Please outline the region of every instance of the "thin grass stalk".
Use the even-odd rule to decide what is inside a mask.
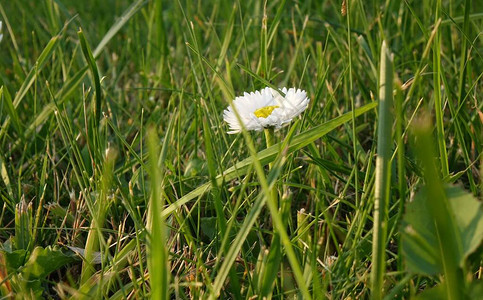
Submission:
[[[376,161],[375,199],[374,208],[374,226],[372,263],[371,280],[372,298],[377,300],[383,298],[383,281],[385,270],[385,250],[388,221],[388,206],[390,195],[390,178],[391,174],[390,169],[392,138],[392,128],[393,118],[392,114],[393,100],[393,73],[392,58],[384,40],[381,47],[380,73],[379,96],[379,110],[377,156]]]
[[[128,21],[130,21],[134,14],[138,12],[142,6],[144,6],[149,1],[142,0],[138,0],[132,3],[123,13],[117,20],[110,28],[108,32],[106,33],[93,52],[93,57],[97,59],[102,52],[106,46],[111,40]]]
[[[88,44],[81,27],[78,32],[78,36],[81,44],[82,51],[91,71],[92,76],[92,80],[95,86],[95,102],[93,106],[92,105],[93,110],[93,114],[96,122],[95,123],[98,127],[101,117],[101,109],[102,93],[99,74],[95,59],[91,51],[90,45]]]
[[[268,20],[266,8],[267,4],[267,0],[265,0],[263,6],[263,13],[261,30],[260,47],[260,68],[258,73],[265,79],[269,78],[268,58],[268,54],[267,27],[267,18]]]
[[[397,218],[398,223],[404,211],[405,202],[406,196],[407,185],[406,181],[405,152],[404,135],[403,131],[405,120],[405,114],[403,108],[403,93],[400,82],[397,78],[396,81],[396,97],[395,101],[396,117],[396,127],[395,131],[397,147],[397,170],[398,182],[399,204],[399,208]],[[398,255],[398,268],[403,270],[403,264],[402,255]],[[399,245],[399,249],[401,248]],[[402,253],[401,251],[398,253]]]
[[[155,0],[154,5],[154,17],[156,37],[153,42],[155,42],[156,50],[160,51],[162,59],[164,59],[168,52],[168,45],[166,29],[163,18],[163,0]]]
[[[348,59],[349,67],[348,75],[349,77],[349,91],[353,91],[352,65],[352,58],[351,35],[350,10],[352,4],[350,0],[346,0],[347,16],[346,14],[347,22],[347,35],[348,51],[349,61]],[[352,137],[353,157],[354,161],[353,163],[356,167],[358,164],[357,143],[356,126],[355,101],[354,97],[350,96],[351,102],[352,129]],[[358,172],[355,172],[354,181],[354,186],[355,200],[357,207],[359,204],[359,195],[358,190],[359,192]]]
[[[446,148],[444,128],[444,123],[443,118],[444,112],[442,104],[441,87],[441,30],[438,30],[435,35],[434,39],[433,50],[433,70],[434,92],[434,103],[436,119],[437,137],[439,152],[442,176],[446,178],[449,174],[448,160]],[[441,4],[441,0],[436,0],[435,23],[439,22],[440,16]]]
[[[167,84],[166,81],[167,75],[169,74],[166,70],[166,64],[167,54],[169,53],[168,46],[166,28],[163,18],[163,0],[155,0],[153,4],[153,11],[149,22],[151,33],[151,39],[150,39],[153,43],[153,49],[155,50],[150,53],[159,53],[160,55],[155,55],[155,57],[159,57],[157,67],[157,74],[160,80],[155,84]],[[147,57],[152,57],[148,51]],[[151,43],[148,43],[148,47],[149,47]]]
[[[464,11],[464,17],[463,30],[464,36],[461,40],[461,58],[460,63],[459,72],[458,93],[459,91],[458,107],[464,98],[465,92],[464,84],[465,86],[465,71],[467,67],[467,37],[469,37],[469,33],[470,25],[469,14],[471,7],[471,0],[465,0]]]
[[[453,101],[448,101],[448,107],[450,111],[452,120],[454,120],[453,125],[447,130],[451,132],[451,127],[454,127],[456,134],[455,144],[459,144],[461,148],[460,150],[464,159],[466,165],[470,165],[474,162],[470,157],[471,155],[465,139],[466,134],[464,132],[467,125],[466,122],[465,113],[461,112],[461,108],[464,107],[464,103],[468,95],[465,88],[466,82],[466,70],[471,69],[472,61],[469,57],[470,51],[469,53],[467,44],[470,37],[469,16],[469,11],[471,7],[471,1],[465,0],[465,6],[463,24],[463,35],[461,39],[461,56],[460,61],[457,97],[456,108]],[[470,190],[475,194],[477,193],[477,185],[471,168],[468,168],[466,173],[468,178]],[[443,82],[445,87],[450,87],[446,77],[442,76]],[[477,78],[475,82],[479,82]],[[469,88],[471,91],[473,88]]]

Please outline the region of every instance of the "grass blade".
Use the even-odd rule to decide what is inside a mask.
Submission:
[[[161,214],[164,204],[164,199],[161,189],[163,185],[164,178],[163,174],[164,164],[169,146],[173,122],[171,122],[166,134],[161,150],[158,149],[159,141],[154,128],[149,128],[147,137],[148,139],[148,147],[149,161],[148,170],[151,180],[151,193],[148,212],[147,227],[149,233],[147,250],[148,254],[148,268],[150,277],[151,295],[151,299],[169,299],[169,266],[166,231],[164,221],[165,217]]]
[[[101,110],[102,92],[100,82],[99,74],[96,62],[92,53],[89,45],[87,41],[81,28],[80,28],[78,32],[78,36],[81,44],[82,51],[91,71],[92,76],[92,80],[94,84],[95,88],[95,93],[96,97],[95,100],[95,104],[93,107],[93,114],[96,121],[96,125],[98,126],[101,116]]]
[[[447,177],[449,174],[448,159],[447,155],[445,137],[443,119],[444,112],[442,103],[441,86],[441,78],[442,74],[441,69],[441,30],[437,30],[435,34],[433,46],[433,64],[434,98],[434,103],[436,119],[437,137],[438,146],[440,158],[441,169],[443,177]],[[440,16],[441,4],[441,0],[437,0],[435,10],[435,23],[437,24],[441,22]],[[465,76],[462,73],[461,76]]]
[[[15,129],[19,135],[23,138],[23,133],[25,133],[21,130],[22,128],[20,124],[20,120],[17,112],[15,108],[10,95],[7,89],[2,86],[0,88],[0,97],[6,105],[8,114],[10,118],[13,122]]]
[[[417,144],[414,148],[422,164],[427,191],[427,206],[431,218],[433,218],[438,238],[439,249],[432,249],[439,252],[442,258],[443,272],[445,279],[445,286],[448,299],[452,300],[463,299],[463,292],[464,284],[462,271],[458,268],[459,264],[458,258],[461,251],[458,247],[462,244],[460,237],[457,231],[457,227],[449,205],[448,199],[437,169],[435,160],[434,141],[432,135],[432,131],[433,127],[429,118],[427,115],[423,115],[413,127],[414,134]]]
[[[123,14],[109,30],[104,36],[101,41],[93,52],[93,57],[97,58],[110,40],[115,36],[118,32],[131,18],[140,8],[149,1],[143,0],[138,0],[130,5]]]
[[[387,235],[388,217],[388,208],[390,196],[391,167],[390,163],[391,159],[393,111],[393,71],[391,54],[384,41],[381,48],[379,100],[378,142],[377,147],[375,192],[374,215],[373,254],[371,276],[372,299],[382,299],[383,295],[383,280],[386,267],[385,262],[385,252]]]

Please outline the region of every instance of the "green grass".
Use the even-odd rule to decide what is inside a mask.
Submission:
[[[437,292],[449,299],[483,296],[480,286],[483,270],[483,235],[477,212],[472,225],[461,225],[461,214],[452,210],[455,194],[465,196],[476,212],[482,211],[483,177],[483,5],[478,1],[346,1],[346,16],[341,13],[341,1],[196,1],[128,0],[38,1],[18,0],[0,2],[3,39],[0,44],[0,295],[16,294],[20,297],[69,298],[195,299],[200,298],[250,299],[258,294],[274,298],[385,299],[435,296]],[[304,88],[311,100],[308,109],[288,126],[274,133],[272,142],[261,131],[229,135],[221,114],[235,96],[268,86]],[[406,207],[424,186],[427,190],[427,216],[437,235],[454,241],[428,239]],[[462,228],[474,230],[470,248]],[[444,185],[459,185],[459,192],[443,192]]]

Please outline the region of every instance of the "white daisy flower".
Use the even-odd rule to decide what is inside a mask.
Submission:
[[[294,118],[300,114],[308,107],[309,101],[305,91],[299,89],[291,88],[287,90],[285,87],[280,90],[286,95],[282,96],[279,92],[269,87],[267,87],[261,90],[249,93],[245,92],[243,96],[236,97],[228,108],[224,110],[223,117],[228,124],[230,129],[229,134],[237,133],[242,131],[242,126],[239,122],[234,112],[235,107],[246,129],[260,131],[265,128],[270,127],[278,129],[287,124]]]

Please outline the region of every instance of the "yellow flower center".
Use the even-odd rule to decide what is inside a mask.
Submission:
[[[261,118],[266,118],[269,116],[270,116],[274,109],[278,108],[280,106],[274,105],[276,106],[268,106],[257,109],[254,113],[256,117]]]

